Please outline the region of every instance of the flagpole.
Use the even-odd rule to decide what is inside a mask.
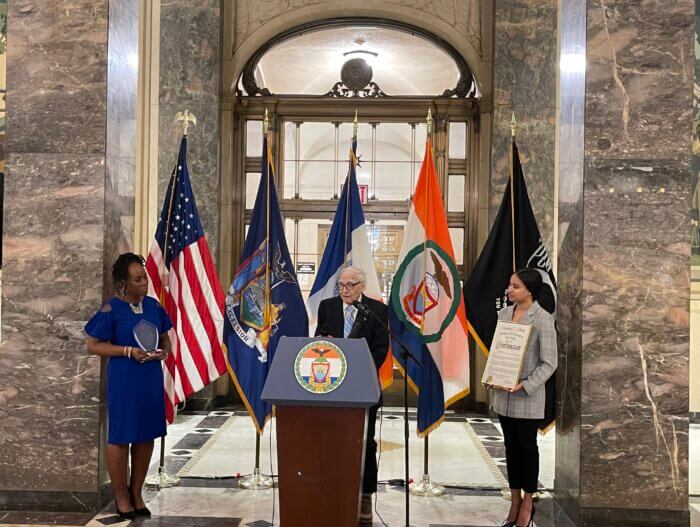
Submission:
[[[435,497],[443,495],[445,491],[444,487],[431,481],[429,473],[429,433],[424,438],[424,461],[423,476],[420,482],[410,484],[409,491],[411,494],[418,495],[425,497]],[[422,281],[423,313],[421,319],[421,335],[425,334],[424,333],[425,312],[427,300],[427,285],[426,281],[427,275],[427,234],[424,241],[423,260],[423,283]],[[427,140],[429,147],[426,155],[433,156],[431,136],[433,126],[433,122],[431,109],[430,108],[426,119],[427,129]],[[429,200],[428,191],[430,187],[427,185],[425,195],[425,210],[427,211]]]
[[[346,193],[345,212],[344,248],[344,256],[343,263],[347,264],[348,246],[348,237],[350,198],[350,187],[349,182],[350,172],[349,170],[345,186]],[[353,167],[356,167],[356,156],[353,147],[354,142],[357,140],[358,122],[358,114],[356,109],[353,126],[353,133],[349,155],[350,159],[350,163],[352,163]]]
[[[515,112],[512,113],[511,128],[511,136],[509,160],[510,158],[509,169],[510,192],[511,202],[511,221],[512,243],[512,261],[513,273],[517,272],[516,263],[515,236],[515,217],[514,194],[514,174],[513,170],[514,156],[514,148],[517,124],[515,117]]]
[[[263,319],[264,331],[268,331],[268,338],[265,346],[269,347],[269,336],[271,328],[270,321],[270,257],[269,244],[270,222],[270,198],[271,156],[271,150],[269,140],[269,122],[268,111],[266,107],[263,125],[263,131],[266,142],[266,156],[267,160],[266,173],[267,180],[266,183],[267,190],[266,197],[266,259],[265,282],[265,305]],[[262,429],[259,433],[256,429],[255,460],[255,465],[253,470],[253,474],[244,478],[239,482],[239,486],[243,488],[253,490],[264,489],[272,487],[274,483],[272,477],[262,474],[260,468],[260,448]]]
[[[515,232],[515,217],[514,194],[514,173],[513,169],[514,159],[514,148],[517,126],[514,110],[513,112],[510,126],[511,132],[509,154],[509,179],[511,210],[511,229],[512,251],[512,271],[514,274],[517,270],[516,265]],[[511,496],[510,489],[504,488],[502,491],[502,498],[511,501]]]
[[[144,483],[148,487],[161,489],[176,486],[180,484],[180,478],[176,476],[168,474],[165,470],[165,436],[160,436],[160,451],[158,473],[147,477]],[[167,247],[171,214],[177,183],[181,168],[176,164],[171,175],[170,185],[170,201],[166,218],[164,244],[164,254],[161,262],[165,269],[167,269],[167,258],[168,254]],[[186,109],[184,112],[177,112],[175,120],[183,123],[183,138],[187,137],[188,128],[190,123],[196,126],[196,117]],[[161,305],[164,305],[165,297],[165,289],[166,285],[165,274],[161,276],[161,289],[159,293],[159,298]],[[167,400],[165,404],[170,404]]]

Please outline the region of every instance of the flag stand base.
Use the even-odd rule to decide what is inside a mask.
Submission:
[[[438,484],[431,482],[429,474],[424,474],[422,480],[419,482],[410,484],[409,491],[411,494],[426,497],[435,497],[443,495],[445,492],[445,488]]]
[[[157,475],[156,473],[146,478],[145,483],[146,487],[151,488],[155,488],[160,489],[172,487],[180,485],[180,478],[176,476],[173,476],[164,471],[163,467],[159,467]]]
[[[273,487],[273,478],[269,476],[263,475],[260,471],[260,469],[256,467],[252,475],[246,477],[241,479],[239,483],[239,487],[252,490],[265,489]]]

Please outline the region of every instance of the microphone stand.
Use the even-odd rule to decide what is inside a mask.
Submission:
[[[359,312],[367,316],[368,314],[374,318],[386,329],[392,340],[398,344],[402,351],[401,356],[404,362],[405,371],[404,372],[404,431],[405,453],[405,478],[404,482],[405,498],[405,523],[406,527],[410,527],[409,481],[409,430],[408,407],[408,363],[409,359],[414,361],[417,366],[421,367],[421,363],[416,358],[391,330],[388,323],[385,324],[376,313],[359,301],[352,302]]]

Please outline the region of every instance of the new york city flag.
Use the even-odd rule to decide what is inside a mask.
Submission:
[[[366,271],[366,282],[363,294],[376,300],[383,301],[368,236],[356,175],[357,155],[357,138],[353,137],[350,155],[348,175],[344,184],[322,259],[307,304],[308,314],[312,324],[311,334],[315,330],[317,311],[322,300],[338,295],[337,280],[342,270],[349,264]],[[391,355],[387,353],[387,357],[379,372],[380,386],[384,389],[391,385],[393,378],[393,363]]]
[[[406,367],[398,342],[393,341],[392,348],[395,358],[407,373],[410,384],[418,394],[418,434],[425,437],[443,421],[445,408],[469,393],[469,355],[465,309],[445,212],[434,166],[432,144],[428,139],[424,160],[412,202],[397,270],[393,280],[389,310],[389,325],[401,343],[407,347],[420,363],[409,360]]]
[[[270,154],[266,137],[263,144],[263,156],[260,182],[248,232],[239,264],[226,298],[226,318],[224,326],[224,338],[227,348],[231,375],[242,399],[260,434],[271,411],[271,405],[260,398],[280,336],[308,336],[308,318],[287,245],[270,163]]]

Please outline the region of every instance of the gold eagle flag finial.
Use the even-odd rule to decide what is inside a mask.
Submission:
[[[187,136],[190,123],[192,123],[195,127],[197,123],[196,116],[187,109],[185,109],[184,112],[178,112],[175,117],[175,122],[183,122],[183,135]]]

